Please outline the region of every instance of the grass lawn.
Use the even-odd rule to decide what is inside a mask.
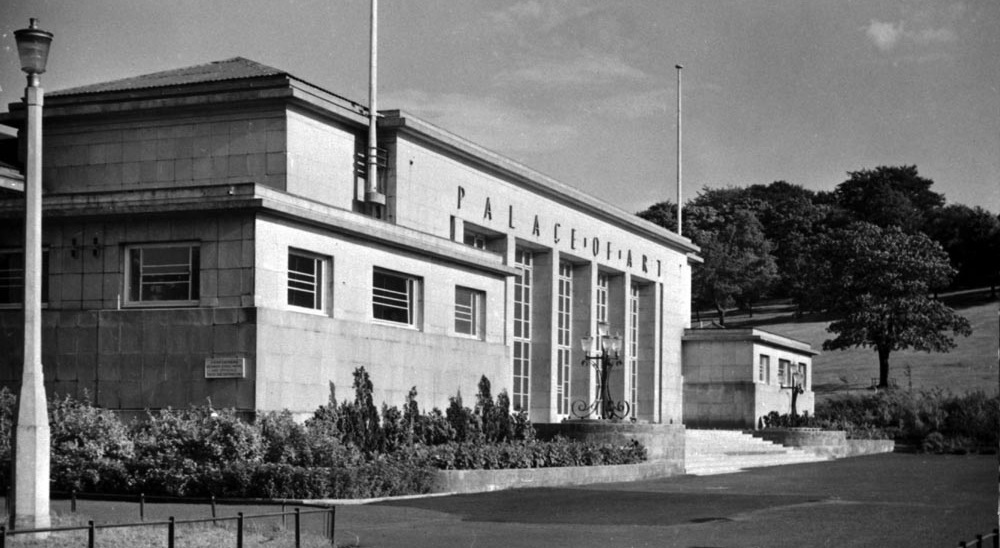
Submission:
[[[923,390],[939,388],[958,394],[979,390],[991,394],[997,393],[1000,382],[998,363],[998,345],[1000,341],[1000,318],[998,314],[998,301],[989,299],[985,291],[944,296],[944,301],[971,322],[973,330],[972,336],[956,338],[957,348],[947,353],[928,353],[913,351],[898,351],[890,355],[890,378],[895,379],[901,389]],[[862,348],[838,351],[822,351],[822,341],[833,337],[825,330],[831,319],[808,315],[799,320],[794,318],[794,308],[786,304],[761,307],[751,319],[744,313],[727,315],[727,327],[755,327],[810,343],[814,349],[823,352],[813,359],[814,378],[813,387],[818,399],[849,391],[868,390],[872,378],[878,376],[878,358],[874,349]],[[702,319],[708,321],[715,317],[703,312]],[[907,376],[907,366],[912,374]]]

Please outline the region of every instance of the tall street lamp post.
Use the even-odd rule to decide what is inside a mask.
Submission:
[[[581,345],[584,355],[581,365],[589,365],[593,366],[599,378],[595,400],[591,404],[582,399],[574,402],[572,412],[578,418],[584,418],[596,414],[598,418],[605,420],[610,419],[623,419],[629,417],[630,407],[629,402],[623,401],[615,402],[612,396],[610,386],[610,377],[613,369],[622,365],[619,352],[621,347],[621,335],[609,336],[609,325],[605,322],[598,322],[598,334],[596,338],[589,335],[581,338]]]
[[[37,28],[37,19],[31,18],[29,28],[14,31],[22,69],[27,75],[27,85],[25,93],[26,113],[26,131],[25,193],[26,205],[24,271],[24,359],[22,381],[18,402],[17,424],[15,437],[13,526],[18,529],[36,529],[50,527],[49,501],[50,437],[41,356],[42,315],[41,310],[42,272],[42,188],[41,182],[43,90],[40,86],[39,75],[45,72],[48,54],[53,34]]]

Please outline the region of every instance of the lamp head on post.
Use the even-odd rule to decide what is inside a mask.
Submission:
[[[14,31],[22,70],[27,74],[29,87],[37,87],[39,83],[38,76],[46,71],[47,61],[53,34],[42,30],[37,27],[37,19],[31,18],[28,28]]]

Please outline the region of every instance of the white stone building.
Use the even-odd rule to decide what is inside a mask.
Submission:
[[[304,415],[327,401],[330,382],[338,386],[338,398],[349,397],[353,369],[364,366],[374,380],[377,400],[399,405],[415,385],[422,407],[444,406],[457,392],[470,399],[482,374],[536,422],[556,422],[569,417],[573,402],[593,400],[596,380],[577,342],[603,321],[624,337],[623,364],[611,381],[616,397],[630,403],[634,418],[652,423],[679,423],[682,415],[681,338],[690,321],[690,263],[698,249],[690,241],[400,111],[383,111],[379,121],[379,195],[366,196],[363,159],[367,127],[365,107],[282,71],[239,58],[47,94],[44,116],[45,380],[50,393],[89,395],[101,406],[126,411],[204,403],[246,411],[285,409]],[[20,375],[23,202],[9,178],[0,189],[0,382],[15,386]],[[23,130],[24,107],[16,102],[0,122]]]

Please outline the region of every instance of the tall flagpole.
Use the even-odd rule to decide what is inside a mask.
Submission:
[[[677,224],[677,234],[682,235],[682,114],[682,105],[681,100],[682,96],[681,79],[681,75],[682,65],[678,64],[674,67],[677,69],[677,148],[676,158],[677,166],[676,172],[677,176],[676,186]]]
[[[369,124],[367,162],[368,166],[367,175],[366,201],[372,204],[378,193],[377,117],[377,0],[370,0],[371,11],[370,20],[370,51],[369,106]],[[378,206],[372,205],[373,209]]]

